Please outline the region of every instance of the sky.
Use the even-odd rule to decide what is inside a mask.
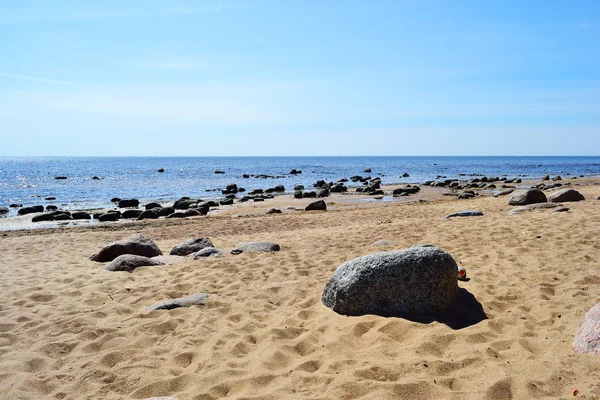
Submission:
[[[18,1],[0,0],[0,156],[187,156],[404,155],[600,155],[600,3],[596,0],[491,1],[317,0],[90,0]]]

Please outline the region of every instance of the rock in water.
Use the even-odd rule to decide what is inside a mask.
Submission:
[[[403,250],[371,254],[354,259],[339,266],[325,287],[322,300],[325,305],[338,313],[346,315],[360,315],[371,314],[382,315],[425,314],[445,311],[451,304],[458,290],[457,264],[450,254],[436,247],[413,247]]]
[[[508,204],[520,206],[521,205],[526,205],[538,203],[544,203],[548,201],[546,196],[543,192],[536,188],[531,189],[526,189],[516,190],[512,195],[509,200]]]
[[[223,253],[219,250],[213,247],[207,247],[195,253],[189,255],[192,257],[196,260],[209,257],[218,257],[223,255]]]
[[[242,242],[237,245],[230,253],[235,255],[240,254],[244,252],[275,252],[280,251],[280,247],[278,244],[271,242]]]
[[[598,355],[600,355],[600,302],[593,307],[589,311],[585,316],[583,321],[575,338],[575,340],[572,346],[575,351],[579,353]]]
[[[455,217],[466,217],[479,216],[483,216],[482,212],[478,210],[464,210],[466,211],[462,211],[452,214],[450,214],[444,217],[445,218],[447,219]]]
[[[308,205],[305,209],[305,211],[325,211],[327,208],[325,201],[321,200],[318,201],[314,202],[313,202]]]
[[[185,297],[173,299],[155,304],[149,307],[148,311],[165,310],[169,310],[182,307],[188,307],[198,305],[205,305],[209,295],[205,293],[197,294]]]
[[[187,240],[180,244],[176,246],[171,250],[170,255],[186,256],[190,254],[195,253],[205,248],[210,247],[214,247],[210,239],[206,238],[193,238]]]
[[[576,202],[585,200],[585,197],[581,193],[576,190],[572,189],[564,189],[554,192],[548,195],[548,201],[553,203],[564,202]]]
[[[104,247],[97,253],[90,257],[91,261],[104,262],[112,261],[120,255],[127,254],[138,255],[148,257],[153,257],[162,255],[161,251],[153,241],[140,234],[134,234],[127,239],[109,244]]]
[[[165,265],[164,263],[147,257],[135,255],[128,254],[124,254],[116,258],[111,262],[104,267],[107,271],[116,271],[133,272],[136,268],[144,266],[152,266]]]

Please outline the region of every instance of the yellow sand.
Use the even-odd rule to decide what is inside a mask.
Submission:
[[[0,233],[0,399],[138,399],[169,395],[181,399],[488,399],[571,398],[573,388],[580,391],[579,398],[600,399],[600,356],[579,355],[570,346],[585,312],[600,300],[600,200],[600,186],[591,185],[578,188],[589,200],[569,204],[571,212],[551,214],[541,211],[509,217],[506,197],[460,201],[437,198],[430,203],[348,203],[333,199],[329,211],[309,213],[285,209],[307,203],[286,197],[225,212],[217,216],[180,221],[155,221],[90,229],[79,228]],[[398,318],[340,316],[320,303],[324,285],[338,265],[350,259],[373,252],[404,248],[417,243],[431,243],[448,251],[468,272],[471,281],[458,283],[480,302],[489,319],[458,330],[436,321],[426,324]],[[189,237],[209,237],[217,248],[228,251],[241,241],[268,240],[281,244],[281,253],[246,254],[196,261],[189,259],[163,267],[142,267],[131,273],[109,272],[87,258],[106,244],[139,232],[155,240],[164,253]],[[146,308],[155,302],[202,292],[211,294],[207,306],[147,313]],[[467,209],[481,209],[484,217],[444,220],[443,215]],[[275,203],[283,208],[284,214],[254,217],[243,215],[262,214]],[[381,239],[394,240],[398,245],[373,248],[370,244]]]

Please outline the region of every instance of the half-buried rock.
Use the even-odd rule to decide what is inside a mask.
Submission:
[[[510,205],[514,205],[518,206],[539,203],[544,203],[548,201],[546,195],[540,190],[536,188],[529,189],[523,189],[514,191],[511,196],[508,203]]]
[[[118,271],[133,272],[136,268],[144,266],[154,266],[165,265],[164,263],[147,257],[137,255],[125,254],[116,258],[111,262],[104,267],[107,271]]]
[[[151,257],[162,255],[161,251],[153,241],[140,234],[134,234],[127,239],[109,244],[104,247],[97,253],[90,257],[91,261],[104,262],[111,261],[123,254],[130,254]]]
[[[187,240],[180,244],[176,246],[171,250],[170,255],[186,256],[199,251],[205,248],[210,247],[214,247],[210,239],[206,238],[193,238]]]
[[[275,252],[280,251],[280,247],[278,244],[271,242],[242,242],[237,245],[230,253],[235,255],[240,254],[244,252]]]
[[[392,316],[407,314],[430,314],[444,311],[450,306],[458,290],[457,264],[450,254],[436,247],[422,247],[418,246],[403,250],[371,254],[354,259],[339,266],[325,287],[322,300],[325,305],[340,314],[355,316],[369,314]]]
[[[191,257],[196,260],[209,257],[218,257],[223,255],[223,252],[213,247],[207,247],[203,249],[202,249],[197,252],[190,254],[190,258]]]
[[[199,305],[205,305],[209,295],[205,293],[197,294],[185,297],[173,299],[166,301],[157,303],[149,307],[147,311],[165,310],[169,310],[182,307],[189,307]]]
[[[315,202],[313,202],[308,205],[305,209],[305,211],[326,211],[327,209],[327,207],[325,201],[321,200]]]
[[[576,190],[572,189],[563,189],[552,193],[547,196],[549,202],[557,203],[562,202],[576,202],[585,200],[585,197],[581,193]]]
[[[575,351],[579,353],[600,355],[600,302],[593,307],[589,311],[585,316],[572,346]]]

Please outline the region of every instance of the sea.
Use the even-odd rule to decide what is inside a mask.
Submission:
[[[220,191],[213,191],[233,182],[249,191],[282,185],[291,193],[295,185],[303,185],[308,188],[317,180],[334,181],[356,175],[363,176],[380,177],[383,184],[419,183],[439,177],[466,179],[460,174],[473,174],[489,176],[502,176],[539,179],[544,175],[600,176],[600,157],[397,157],[0,157],[0,207],[7,207],[11,204],[34,205],[56,205],[63,210],[112,208],[111,198],[136,198],[142,201],[171,202],[183,196],[206,199],[222,197]],[[276,176],[276,178],[243,178],[244,174]],[[302,170],[301,174],[289,174],[293,169]],[[16,209],[11,209],[9,216],[16,215]],[[371,173],[363,172],[370,167]],[[401,177],[406,172],[410,177]],[[67,179],[54,179],[61,176]]]

